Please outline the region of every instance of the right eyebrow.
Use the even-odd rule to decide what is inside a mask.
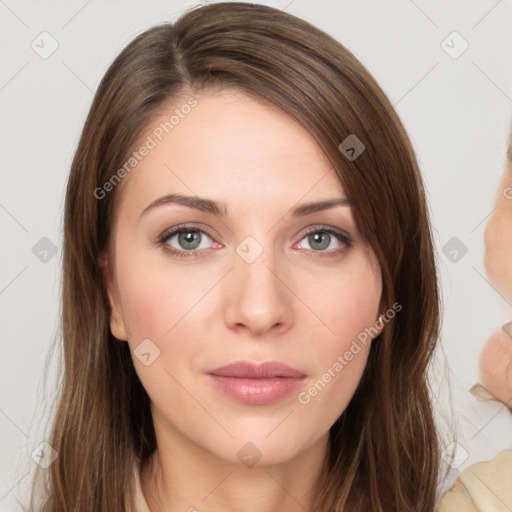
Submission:
[[[187,196],[180,194],[168,194],[157,199],[147,206],[143,211],[140,216],[141,217],[150,210],[166,204],[179,204],[205,212],[220,216],[226,216],[226,206],[223,204],[218,204],[212,200],[195,196]]]

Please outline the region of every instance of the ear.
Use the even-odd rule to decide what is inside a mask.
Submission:
[[[102,252],[98,257],[98,261],[103,277],[104,284],[107,292],[110,308],[110,329],[114,337],[122,341],[127,341],[127,334],[122,313],[119,296],[111,267],[109,256],[106,252]]]

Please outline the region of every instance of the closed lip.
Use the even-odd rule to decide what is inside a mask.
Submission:
[[[211,375],[226,377],[231,377],[253,379],[267,379],[279,377],[288,378],[301,378],[306,376],[305,373],[284,363],[276,361],[272,361],[260,363],[256,363],[249,361],[236,361],[207,372]]]

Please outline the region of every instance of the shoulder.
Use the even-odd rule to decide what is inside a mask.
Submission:
[[[473,464],[460,473],[450,490],[444,495],[439,504],[437,512],[465,512],[508,511],[512,510],[512,450],[504,450],[491,460]]]

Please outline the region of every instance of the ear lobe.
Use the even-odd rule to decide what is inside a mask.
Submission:
[[[105,253],[101,253],[98,257],[98,263],[102,272],[103,280],[106,289],[110,307],[110,329],[114,337],[122,341],[127,341],[127,334],[123,319],[122,311],[118,294],[110,267],[109,256]]]

